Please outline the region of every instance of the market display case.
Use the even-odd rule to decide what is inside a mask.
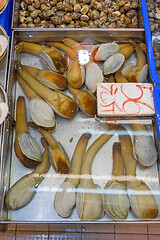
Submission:
[[[2,155],[3,164],[1,170],[2,181],[3,185],[1,199],[1,218],[3,222],[42,222],[64,223],[69,222],[80,223],[90,221],[107,223],[106,222],[122,221],[133,222],[149,220],[154,221],[158,220],[159,189],[158,150],[159,143],[157,137],[156,120],[154,116],[132,117],[105,119],[97,116],[93,117],[86,115],[83,111],[79,110],[72,119],[67,119],[56,114],[56,128],[52,134],[58,142],[60,142],[71,161],[76,146],[82,135],[88,136],[88,143],[86,155],[88,151],[94,152],[96,139],[106,138],[100,145],[90,160],[85,160],[90,162],[80,177],[89,183],[85,188],[69,186],[65,196],[64,205],[74,200],[76,192],[78,196],[76,202],[77,208],[69,206],[70,212],[66,216],[63,207],[62,196],[60,196],[59,201],[55,200],[55,194],[62,191],[61,185],[66,177],[74,178],[75,174],[72,176],[66,174],[58,173],[53,162],[44,179],[40,184],[29,187],[29,191],[34,190],[35,197],[22,207],[17,207],[15,198],[13,205],[5,200],[9,189],[17,181],[27,174],[31,173],[34,170],[26,168],[18,159],[15,154],[14,146],[15,138],[15,129],[12,121],[6,120],[4,128]],[[47,41],[52,41],[59,42],[63,39],[68,37],[82,43],[82,46],[89,47],[94,44],[113,42],[124,44],[128,43],[129,39],[139,42],[145,42],[144,31],[136,30],[131,32],[127,31],[107,30],[85,30],[72,30],[68,31],[40,30],[42,31],[31,30],[25,31],[17,30],[13,32],[10,65],[10,70],[8,79],[7,92],[10,99],[9,108],[15,119],[16,113],[17,100],[20,96],[24,96],[26,102],[27,120],[31,121],[29,109],[29,100],[22,90],[17,80],[17,75],[14,74],[17,67],[17,61],[20,60],[22,64],[40,68],[46,68],[39,57],[26,53],[16,53],[14,49],[18,42],[24,41],[42,44]],[[125,136],[131,136],[132,144],[130,147],[136,149],[136,137],[140,136],[148,138],[153,142],[145,149],[154,149],[153,157],[156,162],[151,166],[144,168],[134,158],[136,167],[136,172],[131,172],[136,179],[138,185],[143,186],[139,189],[134,189],[135,194],[132,193],[133,201],[132,209],[130,208],[128,196],[125,191],[123,175],[124,169],[119,173],[122,180],[114,178],[116,175],[112,168],[113,162],[113,157],[118,150],[113,150],[116,146],[115,142],[124,141],[123,136],[121,139],[121,134]],[[147,197],[145,190],[149,196],[149,202],[153,201],[152,204],[153,215],[145,215],[138,209],[142,207],[141,201],[147,201]],[[103,215],[102,205],[102,200],[103,196],[113,196],[112,200],[108,200],[114,205],[105,208],[111,208],[108,213]],[[36,129],[29,128],[30,134],[38,143],[43,152],[43,148],[40,141],[41,135]],[[91,216],[85,216],[85,211],[83,214],[83,204],[88,204],[88,209],[85,205],[86,214],[91,208]],[[96,217],[92,217],[93,207],[101,212]],[[122,127],[110,130],[107,124],[111,125],[118,124]],[[20,194],[22,201],[21,191],[27,186],[22,184],[16,191]],[[147,144],[144,139],[139,142],[145,143],[139,151],[144,154],[143,148]],[[136,54],[135,51],[129,59],[129,61],[135,61]],[[113,189],[110,188],[110,181],[118,183],[118,187],[113,184]],[[149,74],[145,82],[153,84]],[[64,90],[69,96],[73,96],[68,90]],[[88,201],[84,194],[90,194]],[[93,201],[95,195],[98,196],[98,200]],[[116,203],[112,202],[115,197],[118,199]],[[114,206],[116,213],[111,213]],[[89,177],[93,185],[90,185],[88,178]],[[149,209],[148,202],[146,202],[147,209]],[[79,179],[78,172],[75,177]],[[122,204],[119,211],[119,205],[115,204]],[[97,63],[101,67],[102,63]],[[60,208],[57,204],[62,204]],[[139,200],[138,208],[136,207]],[[86,89],[85,84],[83,90]],[[138,198],[142,195],[142,199]],[[125,202],[125,207],[122,203]],[[86,164],[84,159],[84,166]],[[124,166],[128,169],[127,165]]]
[[[146,49],[145,44],[149,45],[143,27],[142,13],[140,3],[136,9],[136,18],[125,19],[126,28],[110,28],[105,27],[89,28],[85,25],[78,28],[68,23],[64,26],[63,22],[59,25],[50,20],[49,24],[42,20],[45,16],[40,16],[42,23],[36,23],[31,10],[28,16],[24,16],[26,5],[19,1],[15,0],[14,4],[12,41],[10,49],[10,58],[6,88],[8,99],[9,112],[12,117],[6,119],[3,126],[2,139],[0,177],[1,181],[0,200],[0,218],[2,223],[44,223],[73,224],[90,223],[103,224],[117,222],[159,222],[159,211],[160,207],[159,164],[159,88],[155,84],[150,65],[150,72],[148,71],[149,55],[150,51]],[[55,66],[44,50],[44,45],[54,41],[53,47],[60,48],[60,66],[68,65],[68,73],[63,70],[60,75],[53,75],[65,85],[62,93],[58,90],[45,90],[52,87],[53,83],[46,86],[37,84],[36,80],[39,76],[45,85],[44,75],[40,77],[40,69],[53,69]],[[108,108],[103,116],[97,113],[96,103],[102,93],[97,94],[92,82],[96,75],[95,68],[99,69],[97,81],[102,77],[103,80],[98,83],[99,88],[103,88],[112,95],[114,87],[118,81],[122,93],[127,99],[123,106],[124,111],[119,107],[120,97],[109,106],[119,109],[120,115],[107,115]],[[114,71],[107,73],[105,59],[95,58],[99,48],[109,43],[119,48],[112,55],[120,53],[128,44],[131,51],[123,60],[125,66],[121,69],[122,64]],[[65,79],[70,77],[70,72],[74,73],[73,79],[79,74],[83,76],[80,90],[68,85]],[[51,115],[53,124],[51,132],[39,127],[32,123],[24,124],[33,121],[37,124],[41,120],[48,122]],[[76,42],[68,48],[63,39],[69,39]],[[122,86],[119,79],[119,69],[124,73]],[[154,112],[154,105],[147,105],[148,98],[154,100],[156,116]],[[144,62],[143,66],[137,66],[139,56]],[[109,67],[115,66],[118,61],[115,57]],[[130,79],[134,77],[134,83],[126,83],[124,79]],[[68,109],[68,113],[62,111],[60,107],[61,98],[63,108]],[[42,101],[37,118],[38,101]],[[48,144],[40,142],[42,136],[47,140]],[[133,24],[138,18],[138,25],[132,29]],[[20,20],[20,10],[24,21],[24,26]],[[114,9],[119,20],[119,9]],[[55,111],[55,115],[49,111],[51,106]],[[129,111],[135,107],[136,114]],[[129,69],[128,74],[124,72],[125,67]],[[77,70],[76,60],[81,67]],[[140,114],[142,105],[145,113]],[[43,46],[37,54],[38,46]],[[37,163],[42,157],[42,161],[37,167]],[[115,88],[113,96],[119,91]],[[96,67],[89,69],[93,63]],[[135,76],[129,74],[135,71]],[[35,106],[32,102],[36,98]],[[27,90],[24,86],[27,81]],[[91,107],[93,112],[88,112]],[[127,21],[131,22],[127,26]],[[30,160],[32,154],[34,158]],[[44,101],[40,100],[39,95]],[[78,48],[73,45],[77,44]]]

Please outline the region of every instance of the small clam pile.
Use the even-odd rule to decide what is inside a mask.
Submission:
[[[142,209],[138,204],[138,200],[142,201],[140,197],[133,201],[132,196],[128,196],[128,187],[151,191],[146,185],[136,181],[137,186],[131,186],[123,176],[129,176],[128,171],[132,173],[133,178],[137,178],[135,172],[137,161],[144,167],[150,167],[157,161],[157,152],[152,137],[146,135],[147,129],[143,126],[137,125],[132,127],[135,134],[134,142],[132,147],[128,132],[124,128],[120,127],[120,131],[125,132],[124,136],[119,135],[119,143],[113,143],[113,161],[112,178],[102,190],[95,182],[92,173],[92,166],[95,156],[100,150],[110,139],[113,135],[118,133],[117,126],[102,134],[88,147],[89,141],[92,136],[89,132],[83,133],[80,137],[73,152],[72,159],[70,160],[67,153],[62,145],[54,136],[54,132],[58,127],[56,120],[56,114],[68,120],[74,118],[78,110],[90,117],[94,118],[97,112],[96,83],[105,81],[120,82],[127,81],[141,82],[146,81],[147,74],[146,59],[144,51],[145,47],[143,43],[136,43],[132,40],[126,43],[116,43],[114,42],[96,45],[91,47],[89,52],[86,44],[80,43],[68,38],[64,38],[61,42],[47,42],[43,45],[26,42],[19,42],[15,47],[16,53],[24,52],[38,56],[46,65],[50,70],[44,69],[40,69],[22,64],[18,59],[16,63],[16,78],[20,86],[24,92],[25,96],[18,96],[16,111],[16,123],[14,147],[16,156],[25,167],[30,168],[36,168],[33,172],[24,176],[15,183],[9,190],[6,195],[5,202],[7,208],[11,210],[15,210],[26,206],[33,198],[37,192],[37,188],[41,183],[49,169],[51,164],[55,172],[66,175],[64,182],[60,184],[55,195],[54,202],[54,208],[58,215],[65,218],[70,216],[75,205],[80,220],[97,220],[103,217],[105,211],[112,220],[123,220],[127,218],[130,206],[137,217],[144,219],[157,217],[157,206],[154,197],[150,192],[149,197],[149,201],[146,195],[145,200],[147,208]],[[29,127],[37,131],[43,136],[42,141],[44,152],[39,145],[33,137]],[[29,111],[32,122],[27,123],[27,114],[25,97],[29,98]],[[137,57],[134,65],[131,61],[127,62],[129,58],[135,50]],[[123,149],[128,144],[130,157],[126,159],[127,153],[127,148]],[[136,132],[141,132],[142,139],[136,138]],[[150,209],[155,211],[150,215]],[[141,212],[137,213],[139,207]],[[132,163],[133,167],[131,172]]]
[[[65,0],[61,1],[53,0],[52,1],[46,0],[22,0],[20,4],[19,19],[19,27],[24,28],[32,28],[36,27],[41,28],[100,28],[138,28],[138,0],[114,0],[116,1],[108,0],[103,1],[99,0]]]
[[[147,0],[146,3],[147,1],[148,17],[149,15],[150,29],[152,34],[153,44],[154,53],[156,68],[158,77],[160,78],[160,1],[158,0]]]

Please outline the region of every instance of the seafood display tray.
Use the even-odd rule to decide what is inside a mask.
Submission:
[[[143,14],[145,32],[147,49],[148,49],[148,58],[150,69],[150,74],[152,79],[155,83],[160,84],[160,72],[159,67],[156,66],[160,59],[160,55],[156,60],[155,58],[155,54],[159,54],[160,40],[160,33],[159,28],[155,29],[156,32],[152,31],[151,33],[151,28],[155,23],[155,18],[154,16],[155,12],[153,13],[152,11],[152,16],[149,17],[149,15],[146,1],[142,1],[141,5],[142,9],[142,16]],[[155,42],[159,42],[157,44],[158,47],[155,48],[155,52],[154,50],[154,46]],[[153,20],[152,24],[149,20],[150,17]],[[152,5],[154,6],[154,1],[152,1]],[[155,11],[155,9],[152,10]],[[159,19],[156,20],[159,21]]]
[[[65,177],[65,174],[57,174],[51,166],[45,178],[37,189],[37,193],[30,203],[18,210],[13,211],[7,210],[4,201],[6,193],[13,184],[23,176],[33,171],[24,167],[17,158],[14,151],[14,142],[15,136],[14,121],[6,119],[3,132],[1,158],[1,167],[0,171],[1,177],[0,202],[0,219],[2,223],[7,223],[26,222],[30,223],[37,222],[41,223],[45,222],[56,223],[82,223],[78,216],[75,207],[72,213],[68,218],[61,218],[56,212],[53,205],[55,193]],[[16,54],[14,50],[14,45],[20,41],[25,41],[41,43],[45,41],[60,41],[65,37],[69,37],[75,40],[87,42],[94,44],[114,41],[119,42],[126,42],[131,38],[135,40],[145,41],[144,30],[129,31],[119,30],[82,30],[75,30],[68,31],[54,30],[29,30],[25,31],[17,30],[13,31],[13,35],[11,47],[11,51],[7,89],[7,93],[9,97],[9,108],[14,120],[16,112],[16,101],[19,95],[25,96],[15,78],[15,60],[20,59],[23,64],[25,64],[40,68],[46,68],[38,57],[23,53]],[[69,158],[71,159],[77,142],[82,134],[88,132],[92,134],[88,147],[103,133],[108,133],[107,123],[98,119],[89,117],[79,111],[73,119],[65,119],[56,115],[57,127],[53,133],[54,137],[62,144],[68,154]],[[110,179],[112,171],[112,149],[113,143],[118,141],[118,135],[114,134],[110,140],[105,144],[97,154],[92,165],[92,175],[94,183],[98,184],[103,189],[107,181]],[[159,170],[159,157],[157,163],[150,167],[143,169],[138,163],[136,173],[138,179],[143,179],[155,194],[156,202],[160,213],[160,201]],[[133,140],[134,134],[129,124],[129,121],[143,123],[147,124],[148,128],[147,134],[154,137],[157,150],[159,153],[159,143],[157,133],[156,118],[146,118],[138,119],[131,119],[119,120],[127,129],[131,135]],[[141,222],[130,210],[128,217],[124,222]],[[31,135],[40,143],[41,134],[30,128]],[[105,215],[102,219],[94,221],[94,223],[107,223],[114,222]],[[27,120],[31,120],[28,107],[29,101],[26,96]],[[160,221],[160,217],[150,221]],[[152,82],[150,76],[148,76],[148,82]]]
[[[37,10],[41,11],[41,15],[39,19],[42,19],[39,21],[45,21],[49,22],[49,19],[52,23],[51,19],[53,15],[54,17],[53,12],[51,16],[49,15],[45,17],[43,14],[45,8],[44,7],[44,3],[42,8],[35,6],[34,10],[35,11],[31,10],[31,8],[26,16],[25,15],[26,10],[28,10],[27,5],[25,8],[25,1],[14,0],[13,10],[12,25],[12,29],[16,30],[17,29],[25,30],[29,28],[32,29],[36,29],[38,30],[42,28],[45,29],[55,29],[56,24],[55,25],[50,23],[51,26],[46,27],[46,24],[41,24],[40,26],[40,22],[36,22],[35,20],[37,19],[37,15],[32,17],[32,15],[34,15]],[[127,17],[128,20],[129,18],[130,25],[128,22],[125,27],[124,25],[125,21],[120,19],[119,22],[121,22],[120,26],[119,28],[119,24],[116,28],[115,27],[113,23],[113,26],[107,26],[109,25],[96,27],[96,29],[100,28],[101,29],[106,28],[104,29],[110,28],[114,29],[126,29],[134,31],[134,29],[140,29],[142,30],[144,28],[143,21],[141,6],[141,0],[139,0],[138,3],[138,7],[135,8],[131,6],[128,8],[130,9],[137,12],[136,16],[137,18],[135,26],[128,26],[135,23],[135,20],[131,18],[135,18],[134,17],[133,13],[127,16],[127,11],[129,11],[130,10],[126,10],[126,12],[122,10],[122,18]],[[86,26],[85,24],[81,26],[70,26],[69,28],[69,24],[63,24],[61,23],[56,29],[63,30],[69,30],[73,28],[75,30],[78,28],[83,29],[88,28],[92,30],[93,30],[95,26],[89,27],[87,26],[88,22],[82,19],[82,22],[86,22]],[[26,25],[25,23],[30,23],[31,25],[27,27],[19,27],[20,24],[19,21],[20,16],[19,15],[20,10],[22,10],[23,11],[22,18],[23,19],[29,16],[30,19],[29,22],[24,22],[24,25]],[[113,14],[113,19],[111,19],[111,23],[117,22],[116,21],[118,15],[116,16],[117,11],[121,16],[121,14],[120,10],[116,11],[119,9],[113,7],[113,9],[117,9],[115,11],[115,17]],[[55,6],[57,4],[56,3],[52,5],[53,10],[55,8],[57,9],[52,11],[56,13],[58,12],[62,13],[62,10]],[[64,12],[62,16],[57,14],[57,17],[60,16],[62,17],[67,12],[70,17],[70,13],[72,19],[72,14],[73,12],[66,10],[66,12]],[[73,17],[72,22],[80,22],[80,18],[76,20]],[[90,5],[90,1],[85,3],[85,0],[84,3],[85,7],[86,5]],[[99,10],[100,13],[102,11],[102,17],[103,15],[103,10]],[[71,4],[70,7],[74,6],[74,3]],[[33,11],[33,13],[30,17],[30,12],[32,13],[32,11]],[[99,20],[100,18],[101,17],[97,18],[94,18]],[[77,13],[80,15],[81,11]],[[111,15],[108,19],[112,18]],[[62,27],[61,25],[67,25]],[[87,15],[87,13],[88,9],[85,14]],[[109,20],[106,20],[106,24],[107,22]],[[33,0],[33,4],[34,6],[34,2]],[[104,18],[102,21],[104,22]],[[107,13],[104,14],[107,15]],[[27,3],[30,4],[32,3]],[[128,21],[127,19],[126,22]]]

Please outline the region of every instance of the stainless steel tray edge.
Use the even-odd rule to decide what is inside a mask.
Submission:
[[[12,112],[13,110],[11,102],[10,91],[11,87],[9,79],[10,79],[10,75],[12,71],[11,67],[9,66],[13,66],[12,63],[14,63],[12,58],[12,54],[8,55],[8,62],[7,66],[8,74],[6,77],[5,88],[7,93],[8,99],[9,114],[4,122],[2,126],[3,128],[1,140],[1,161],[0,172],[1,182],[1,186],[3,186],[0,190],[0,197],[1,195],[0,202],[0,219],[6,219],[7,217],[7,212],[3,211],[2,210],[4,206],[4,202],[5,190],[6,190],[4,187],[4,177],[8,179],[10,174],[1,174],[7,169],[5,168],[10,169],[10,163],[9,161],[7,162],[3,160],[9,158],[12,151],[8,147],[10,146],[9,142],[9,138],[11,135],[12,134],[11,127],[13,123],[12,118]],[[14,53],[13,48],[12,50],[13,43],[12,43],[14,38],[12,38],[11,44],[10,53]],[[9,179],[7,182],[9,183]],[[10,172],[9,170],[8,173]]]

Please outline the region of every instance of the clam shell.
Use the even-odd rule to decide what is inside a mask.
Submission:
[[[24,155],[31,159],[32,159],[39,162],[41,161],[42,152],[39,146],[35,140],[36,139],[32,138],[30,134],[23,132],[18,135],[18,142],[21,149]]]
[[[75,188],[73,184],[69,182],[63,182],[60,186],[57,192],[56,193],[54,201],[54,207],[57,213],[62,217],[68,217],[70,215],[73,208],[76,202],[76,195]]]
[[[66,60],[62,53],[57,49],[55,48],[46,48],[44,49],[39,51],[39,56],[48,66],[51,70],[62,73],[64,72],[67,66]]]
[[[104,63],[103,68],[104,75],[108,75],[109,74],[114,73],[121,67],[125,60],[125,59],[124,55],[119,53],[115,53],[115,54],[111,56],[108,58],[107,59]]]
[[[46,127],[51,127],[55,126],[56,122],[55,119],[55,115],[52,109],[49,104],[46,103],[46,102],[39,98],[35,98],[30,101],[29,106],[30,114],[33,121],[33,122],[39,126]]]
[[[31,174],[27,175],[26,175],[23,177],[11,187],[6,196],[5,202],[8,209],[15,210],[23,207],[29,203],[35,194],[36,193],[36,189],[35,186],[37,185],[37,181],[35,177]]]
[[[126,65],[124,62],[124,68],[123,66],[121,71],[124,76],[127,76],[125,75],[129,72],[128,71],[130,68],[135,66],[135,64],[131,62],[127,62]]]
[[[145,64],[142,69],[140,73],[138,82],[141,83],[142,83],[146,82],[148,71],[148,64]]]
[[[151,136],[144,136],[146,135],[138,136],[136,135],[134,139],[134,154],[139,163],[143,166],[146,167],[152,166],[157,160],[158,156],[153,139]]]
[[[108,43],[104,44],[101,44],[99,48],[98,49],[97,53],[95,55],[94,59],[98,61],[98,60],[100,61],[104,61],[109,57],[116,53],[119,49],[119,45],[115,43]]]
[[[130,206],[129,203],[129,199],[127,195],[126,189],[124,185],[116,181],[111,181],[109,182],[108,182],[105,188],[106,191],[107,189],[107,193],[105,194],[103,194],[103,201],[104,209],[107,214],[111,219],[118,220],[122,220],[127,218],[129,211]]]
[[[57,69],[56,69],[54,64],[51,58],[46,52],[42,51],[40,51],[39,54],[39,56],[51,71],[59,72],[58,71]]]
[[[95,56],[97,51],[101,44],[96,44],[98,45],[94,45],[91,49],[91,59],[95,60]]]
[[[89,189],[81,188],[80,185],[79,186],[76,198],[76,208],[80,219],[85,220],[94,220],[102,218],[104,214],[102,203],[102,197],[99,191],[98,187],[93,189]]]
[[[97,87],[97,83],[102,83],[104,79],[103,74],[101,70],[97,64],[96,63],[93,63],[89,64],[86,68],[86,84],[90,92],[93,93],[95,92]]]
[[[51,107],[57,115],[58,115],[65,118],[70,118],[68,117],[65,115],[64,115],[56,108],[48,102],[46,101]],[[66,94],[62,93],[63,94],[72,99],[72,102],[73,100],[76,106],[76,112],[75,113],[78,111],[78,107],[76,102],[70,97]],[[58,90],[57,89],[57,91],[58,91]],[[71,111],[72,111],[72,110],[71,109]]]

